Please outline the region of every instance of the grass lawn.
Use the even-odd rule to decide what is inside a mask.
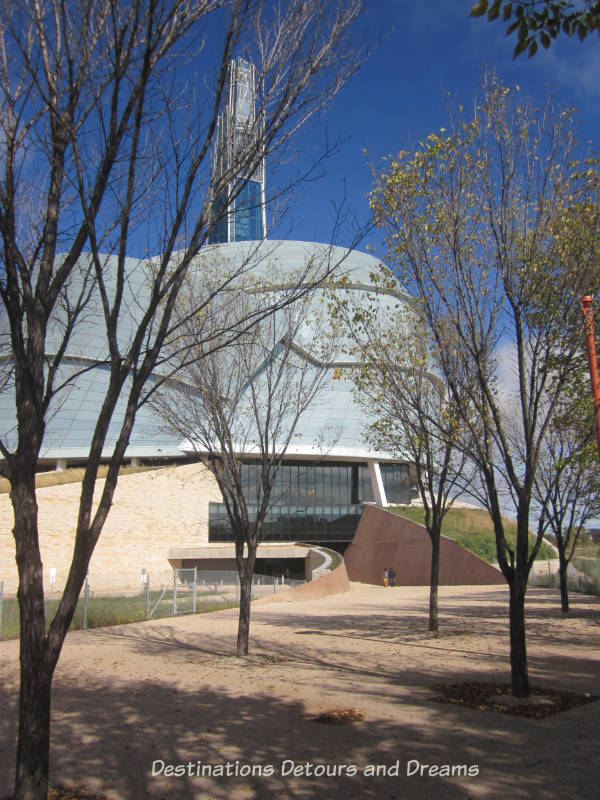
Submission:
[[[591,558],[600,559],[600,543],[588,543],[590,544],[578,545],[575,549],[575,555],[586,558]]]
[[[488,512],[484,509],[456,508],[450,510],[445,517],[442,529],[443,534],[490,563],[496,562],[496,545],[492,522]],[[424,524],[424,509],[417,507],[404,507],[399,508],[391,507],[390,510],[413,521]],[[537,555],[537,560],[555,559],[557,555],[551,546],[543,542]],[[509,543],[514,543],[516,532],[516,522],[505,518],[505,530]],[[530,533],[530,542],[532,547],[534,540],[534,536]]]
[[[146,597],[143,593],[135,596],[101,597],[89,597],[87,607],[87,628],[95,628],[144,621],[146,617]],[[18,638],[20,629],[18,603],[15,596],[3,598],[0,639]],[[217,592],[199,590],[197,594],[197,613],[204,613],[225,608],[236,607],[238,603],[223,599]],[[152,614],[152,619],[163,618],[173,616],[173,608],[172,593],[168,593],[160,600],[162,591],[150,591],[150,610],[158,601],[158,605]],[[191,593],[186,594],[178,591],[177,598],[178,613],[191,613],[193,609],[193,598]],[[83,629],[83,595],[78,603],[70,629]],[[59,599],[49,598],[45,602],[46,620],[48,625],[58,607]]]

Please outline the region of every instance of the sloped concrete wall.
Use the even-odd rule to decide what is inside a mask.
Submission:
[[[396,585],[428,585],[430,578],[431,554],[431,542],[425,527],[384,509],[367,504],[352,543],[345,552],[344,557],[349,580],[382,585],[382,570],[393,567],[396,573]],[[440,585],[467,585],[504,584],[506,580],[498,569],[446,537],[442,537],[440,545]]]
[[[344,593],[350,590],[348,575],[344,561],[339,566],[330,572],[315,580],[256,600],[255,603],[290,602],[301,600],[316,599],[331,595]]]

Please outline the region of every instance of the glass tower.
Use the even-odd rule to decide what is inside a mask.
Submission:
[[[265,202],[265,170],[264,157],[251,174],[244,170],[244,162],[255,164],[254,145],[259,145],[262,122],[256,111],[256,85],[254,65],[240,58],[231,61],[229,66],[224,108],[218,119],[211,174],[212,184],[220,187],[212,205],[213,228],[208,239],[210,244],[264,239],[266,235]]]

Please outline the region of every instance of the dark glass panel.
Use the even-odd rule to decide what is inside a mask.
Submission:
[[[368,465],[359,465],[359,501],[366,502],[371,502],[374,500]]]
[[[408,465],[404,464],[381,464],[381,470],[382,478],[388,502],[397,503],[408,503],[410,499],[409,470]]]
[[[215,198],[212,205],[212,214],[213,218],[221,217],[209,235],[208,240],[209,244],[220,243],[226,243],[228,240],[228,215],[226,210],[228,203],[227,193],[222,193]]]
[[[337,506],[316,507],[306,514],[288,509],[288,513],[270,513],[265,521],[264,530],[264,541],[304,541],[317,543],[331,541],[351,541],[356,530],[362,511],[362,505],[341,505]],[[232,542],[234,537],[229,525],[224,504],[209,503],[209,542]],[[252,511],[255,516],[256,507]]]
[[[256,181],[249,181],[240,191],[234,202],[234,215],[233,219],[234,233],[232,239],[236,241],[259,240],[263,238],[262,227],[261,184]]]

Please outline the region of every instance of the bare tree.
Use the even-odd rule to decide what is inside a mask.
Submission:
[[[238,319],[246,320],[250,308],[262,309],[273,304],[272,290],[247,285],[232,291],[226,302],[202,317],[190,318],[184,307],[185,324],[180,330],[178,348],[187,365],[177,370],[178,389],[157,393],[153,402],[168,427],[189,441],[197,455],[212,472],[222,495],[235,545],[235,558],[240,581],[240,606],[236,653],[240,656],[248,653],[252,580],[258,545],[263,538],[265,520],[270,510],[277,475],[302,419],[315,400],[326,379],[332,341],[316,311],[312,292],[260,320],[232,341],[229,329],[240,330]],[[275,286],[285,285],[290,276],[277,279],[272,268],[268,282]],[[309,271],[314,275],[329,269],[319,260]],[[201,342],[212,341],[212,352],[207,352]],[[209,335],[206,328],[215,329],[215,334]]]
[[[436,346],[443,375],[457,413],[469,434],[470,454],[479,469],[484,500],[493,520],[499,565],[509,586],[510,652],[512,691],[517,697],[530,694],[526,651],[524,602],[529,572],[543,536],[539,530],[534,546],[529,545],[529,524],[534,482],[539,465],[542,445],[581,343],[579,296],[589,285],[590,269],[596,257],[599,225],[597,178],[593,162],[579,164],[575,159],[572,113],[553,109],[551,102],[540,111],[530,107],[491,76],[487,78],[471,119],[460,108],[445,130],[429,136],[414,154],[400,153],[378,184],[371,203],[378,220],[387,230],[390,256],[408,289],[413,290]],[[505,534],[500,504],[503,496],[513,505],[517,521],[516,547],[511,546]],[[508,393],[515,397],[511,415],[504,413]]]
[[[375,418],[366,432],[367,439],[379,449],[409,462],[411,470],[414,474],[425,516],[425,526],[431,541],[432,552],[430,575],[429,630],[436,633],[439,629],[438,596],[441,531],[444,519],[464,485],[469,485],[473,468],[468,459],[461,438],[461,427],[452,398],[447,391],[436,367],[435,347],[429,347],[427,327],[418,319],[417,310],[410,305],[406,308],[400,307],[385,320],[371,308],[358,309],[338,306],[347,326],[354,330],[361,364],[352,372],[359,400],[371,418]],[[391,295],[399,292],[397,282],[388,275],[378,276]]]
[[[533,500],[540,517],[539,522],[546,533],[551,532],[554,536],[559,558],[559,572],[561,608],[566,614],[569,610],[569,599],[567,571],[585,524],[600,514],[600,474],[598,470],[596,444],[593,425],[586,424],[590,417],[589,413],[575,419],[574,414],[581,410],[581,403],[575,402],[574,406],[557,415],[550,426],[542,446],[539,466],[534,479]]]
[[[362,4],[353,0],[332,7],[317,0],[287,0],[278,11],[261,0],[47,0],[0,1],[0,66],[2,175],[0,179],[1,294],[8,330],[4,384],[13,391],[17,417],[4,428],[0,444],[4,470],[10,481],[19,582],[21,679],[15,798],[46,798],[48,778],[51,681],[91,556],[107,516],[136,415],[165,340],[171,335],[173,307],[186,275],[217,219],[214,200],[233,182],[233,197],[265,157],[286,147],[296,129],[323,107],[359,64],[351,43],[352,27]],[[46,622],[34,476],[51,409],[80,373],[104,364],[107,387],[96,420],[83,479],[72,564],[55,618]],[[258,107],[228,166],[216,182],[210,180],[209,163],[231,59],[237,55],[252,59],[256,67]],[[94,364],[84,363],[71,353],[92,318],[102,332],[104,344]],[[118,430],[98,507],[92,508],[95,479],[110,425]],[[141,262],[128,256],[148,252],[161,254]],[[229,274],[213,290],[214,297],[232,280]],[[216,58],[201,50],[208,38]]]

